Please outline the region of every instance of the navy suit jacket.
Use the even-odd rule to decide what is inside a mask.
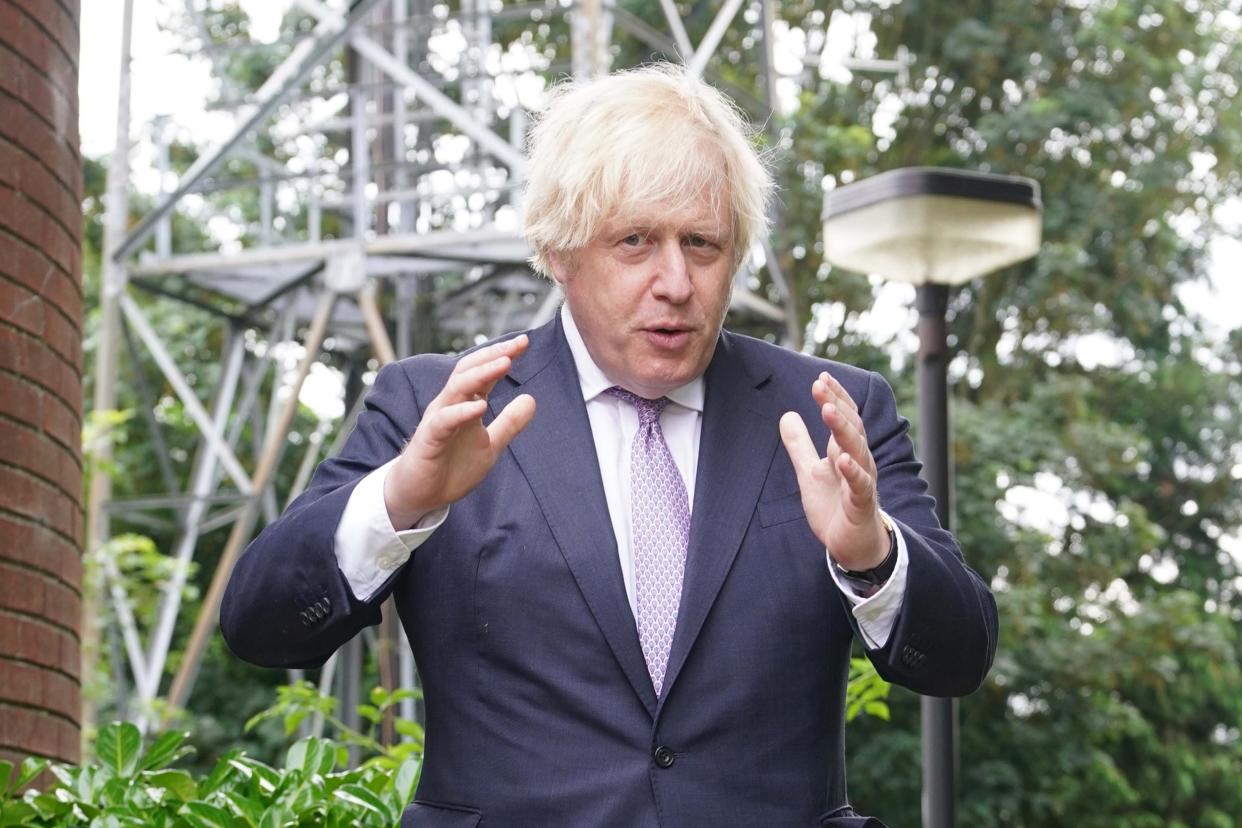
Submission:
[[[520,392],[534,395],[538,412],[478,488],[452,506],[448,519],[369,602],[357,601],[337,567],[332,537],[356,481],[399,453],[452,370],[456,358],[425,354],[384,367],[341,454],[321,464],[306,492],[256,538],[236,566],[221,608],[221,628],[231,649],[245,660],[273,667],[314,667],[365,626],[379,622],[381,601],[392,593],[422,676],[426,715],[426,760],[415,801],[403,817],[402,826],[672,827],[864,825],[848,808],[843,757],[843,701],[856,622],[827,570],[824,549],[808,529],[793,468],[779,440],[778,420],[787,409],[800,412],[820,447],[829,438],[809,390],[820,370],[829,370],[857,401],[879,472],[879,500],[904,536],[909,553],[908,588],[887,646],[867,653],[885,678],[927,695],[963,695],[977,688],[989,669],[996,645],[996,608],[986,584],[966,566],[951,535],[940,528],[889,385],[874,373],[797,354],[748,337],[723,332],[708,370],[696,490],[683,595],[662,698],[653,693],[624,586],[585,405],[559,319],[531,332],[529,348],[489,395],[490,419]]]

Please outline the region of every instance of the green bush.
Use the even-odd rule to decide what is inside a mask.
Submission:
[[[404,759],[392,772],[381,763],[370,761],[353,770],[339,770],[345,763],[346,746],[333,740],[311,737],[299,740],[288,749],[283,768],[271,767],[235,751],[225,755],[204,779],[169,766],[186,754],[186,732],[165,732],[144,751],[138,729],[129,723],[113,723],[101,729],[95,744],[96,762],[76,768],[33,759],[25,760],[15,774],[13,764],[0,761],[0,826],[90,826],[94,828],[189,826],[199,828],[276,828],[283,826],[391,826],[398,823],[402,809],[412,799],[421,767],[418,758]],[[42,792],[30,790],[18,798],[16,791],[47,769],[54,775],[57,783]]]
[[[227,753],[201,778],[171,766],[193,751],[184,744],[190,733],[175,730],[160,735],[144,750],[139,729],[130,723],[113,723],[101,729],[94,743],[95,761],[74,767],[29,758],[16,769],[10,762],[0,762],[0,828],[12,826],[115,828],[172,828],[280,828],[284,826],[394,826],[416,790],[421,768],[422,730],[416,723],[396,719],[397,730],[410,740],[394,746],[383,746],[371,735],[385,714],[413,691],[386,692],[377,687],[358,712],[368,723],[368,733],[351,729],[335,716],[336,700],[322,695],[304,682],[280,688],[277,703],[247,723],[247,729],[269,719],[283,719],[286,736],[291,737],[308,716],[318,716],[335,731],[337,739],[309,737],[295,741],[287,751],[283,767],[272,767],[235,750]],[[18,791],[48,770],[56,781],[44,791]],[[366,758],[358,768],[346,769],[348,749],[354,747]]]

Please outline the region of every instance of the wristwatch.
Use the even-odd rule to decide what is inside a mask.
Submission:
[[[842,576],[854,582],[865,589],[873,592],[883,585],[892,575],[895,569],[897,560],[896,551],[897,547],[896,530],[892,523],[882,512],[880,516],[888,535],[889,541],[889,548],[888,553],[882,562],[873,568],[862,570],[851,570],[834,563]]]

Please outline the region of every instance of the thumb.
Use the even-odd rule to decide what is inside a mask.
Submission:
[[[814,443],[802,418],[796,412],[788,411],[781,417],[779,425],[782,441],[801,484],[811,472],[812,468],[820,459]]]
[[[508,445],[530,422],[535,414],[536,406],[534,398],[528,394],[522,394],[510,401],[487,428],[494,455],[499,455]]]

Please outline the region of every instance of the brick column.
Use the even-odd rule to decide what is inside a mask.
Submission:
[[[77,96],[79,0],[0,0],[0,759],[32,754],[72,761],[78,759],[80,710],[79,643],[82,520],[82,470],[80,440],[82,415],[81,163],[79,154]]]

